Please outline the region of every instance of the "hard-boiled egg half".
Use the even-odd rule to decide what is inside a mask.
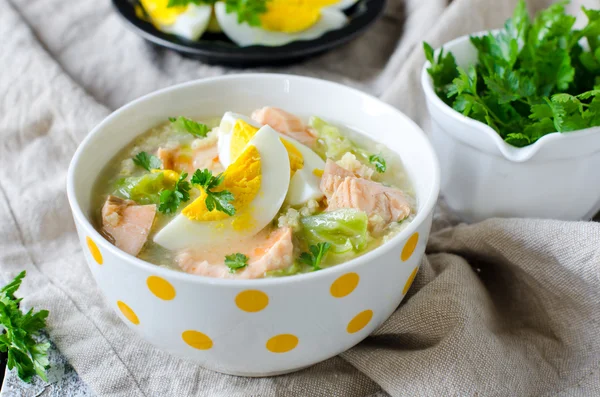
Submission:
[[[261,126],[249,117],[232,112],[226,112],[222,118],[219,126],[218,145],[219,159],[225,168],[229,166],[232,162],[229,150],[224,149],[230,147],[233,131],[237,121],[239,120],[243,121],[247,125],[254,127],[257,131]]]
[[[198,5],[191,3],[185,6],[180,6],[168,7],[169,0],[140,0],[144,9],[157,29],[166,33],[174,34],[190,40],[198,40],[206,30],[211,18],[212,10],[212,6],[208,5]]]
[[[237,240],[254,235],[270,223],[278,212],[287,194],[290,181],[290,164],[288,153],[277,132],[267,125],[258,130],[226,169],[223,181],[216,190],[228,190],[234,197],[232,203],[236,210],[235,214],[231,216],[216,210],[208,211],[205,203],[206,193],[204,192],[153,237],[156,243],[170,250],[176,250],[194,246],[198,247],[229,240]]]
[[[341,2],[338,0],[271,0],[266,3],[267,11],[260,15],[261,26],[251,26],[246,23],[238,23],[238,16],[234,13],[227,13],[225,2],[216,2],[215,7],[215,13],[220,26],[224,33],[234,42],[240,46],[260,45],[269,46],[281,46],[297,40],[311,40],[319,37],[329,31],[339,29],[347,23],[347,18],[341,10],[330,6]]]
[[[311,149],[288,136],[279,133],[281,141],[285,147],[289,158],[291,179],[285,202],[292,206],[301,205],[312,199],[317,200],[324,196],[319,187],[321,174],[325,166],[324,161]],[[223,166],[227,167],[238,158],[247,145],[259,131],[260,126],[253,120],[238,114],[228,112],[223,116],[220,127],[218,147],[219,159]]]
[[[306,146],[289,137],[283,139],[295,147],[301,153],[303,160],[303,167],[295,172],[290,181],[290,186],[285,200],[289,205],[296,206],[304,204],[310,200],[320,200],[324,195],[320,189],[320,183],[325,165],[324,161],[316,153]]]

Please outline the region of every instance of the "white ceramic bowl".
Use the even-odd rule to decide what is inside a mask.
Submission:
[[[80,239],[89,267],[108,303],[130,328],[157,347],[216,371],[245,376],[263,376],[293,371],[332,357],[360,342],[388,318],[404,297],[418,269],[430,231],[432,214],[439,190],[439,168],[433,149],[425,135],[409,118],[390,106],[361,92],[326,81],[287,75],[249,74],[195,81],[165,89],[143,97],[114,112],[94,129],[79,147],[71,163],[68,176],[68,195]],[[418,215],[408,227],[381,247],[347,263],[317,272],[284,278],[249,280],[223,280],[187,274],[156,266],[122,252],[102,237],[91,224],[91,189],[100,171],[116,152],[140,134],[171,116],[205,117],[219,115],[228,110],[245,113],[267,104],[276,105],[301,115],[319,115],[330,121],[347,125],[372,137],[400,155],[415,188],[418,204]]]
[[[441,192],[450,208],[464,219],[471,222],[493,217],[532,217],[571,220],[590,219],[600,208],[600,127],[573,132],[548,134],[529,146],[519,149],[508,144],[490,127],[478,121],[464,116],[447,105],[436,95],[427,69],[431,65],[427,62],[422,71],[422,84],[432,121],[431,139],[439,158],[442,171]],[[466,68],[477,61],[477,53],[466,35],[443,45],[444,50],[453,53],[459,66]]]

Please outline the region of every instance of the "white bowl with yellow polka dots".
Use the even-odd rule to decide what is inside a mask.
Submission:
[[[75,154],[68,173],[68,194],[79,236],[90,269],[107,302],[121,319],[142,338],[161,349],[219,372],[248,376],[263,376],[289,372],[309,366],[345,351],[365,338],[386,320],[401,302],[417,272],[430,230],[433,210],[439,192],[439,168],[434,152],[426,136],[409,118],[390,106],[368,95],[338,84],[304,77],[266,74],[246,74],[194,81],[159,91],[141,98],[114,112],[90,133]],[[100,172],[114,154],[146,130],[174,115],[193,117],[214,117],[228,110],[246,114],[263,105],[277,106],[303,116],[318,115],[332,122],[346,125],[373,138],[399,154],[414,187],[418,206],[416,218],[403,231],[379,248],[346,263],[316,272],[288,277],[253,280],[222,280],[178,272],[151,264],[120,251],[101,236],[91,223],[95,209],[91,207],[92,187]]]

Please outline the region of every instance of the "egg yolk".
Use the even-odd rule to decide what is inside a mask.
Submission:
[[[239,118],[234,125],[230,145],[230,153],[231,159],[236,159],[259,129],[250,125]],[[294,145],[289,141],[283,138],[280,138],[287,151],[290,162],[290,167],[291,177],[299,169],[303,168],[304,164],[304,160],[302,155]]]
[[[171,25],[175,23],[178,16],[187,10],[187,6],[183,6],[167,7],[169,0],[141,0],[141,4],[154,23],[160,25]]]
[[[239,118],[235,123],[232,130],[232,135],[230,143],[230,158],[234,161],[244,150],[246,146],[259,129],[254,127]]]
[[[261,161],[260,154],[255,146],[248,146],[240,156],[229,166],[225,172],[223,181],[214,191],[228,190],[233,195],[234,199],[232,203],[236,210],[236,215],[231,217],[223,212],[215,210],[209,211],[206,206],[205,202],[207,195],[205,191],[202,191],[201,195],[189,205],[183,209],[182,214],[191,220],[200,221],[216,221],[226,219],[231,219],[234,230],[240,230],[251,226],[253,220],[250,214],[244,211],[250,204],[260,191],[262,177],[261,170]]]
[[[267,3],[267,11],[260,16],[262,28],[266,30],[289,33],[294,33],[306,30],[317,23],[320,17],[322,8],[338,3],[341,0],[272,0]]]
[[[304,167],[304,160],[302,155],[294,145],[289,141],[281,137],[280,139],[287,151],[290,162],[290,168],[291,176],[293,176],[296,171]]]

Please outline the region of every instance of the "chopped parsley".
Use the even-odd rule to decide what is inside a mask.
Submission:
[[[181,116],[177,118],[170,117],[169,120],[176,128],[182,131],[187,132],[194,136],[198,138],[205,138],[210,130],[207,125],[193,121],[193,120]]]
[[[374,165],[378,173],[383,173],[386,171],[387,165],[386,167],[386,162],[382,155],[380,154],[376,154],[378,155],[373,155],[369,156],[369,162]]]
[[[217,210],[225,213],[230,216],[234,215],[236,211],[234,207],[231,203],[234,199],[234,195],[227,190],[213,191],[213,189],[219,186],[223,182],[224,176],[223,172],[214,177],[211,171],[207,169],[201,170],[197,169],[195,172],[191,180],[192,184],[199,186],[204,190],[207,196],[205,200],[206,207],[210,211]]]
[[[190,4],[201,5],[205,4],[208,5],[213,5],[218,0],[169,0],[167,4],[167,8],[181,6],[186,6]]]
[[[165,189],[161,191],[159,197],[160,201],[158,209],[161,212],[165,214],[174,214],[177,210],[182,202],[186,202],[190,200],[190,196],[189,192],[191,188],[190,183],[185,180],[189,174],[183,172],[180,176],[173,189]]]
[[[229,255],[225,256],[225,264],[229,269],[229,273],[234,273],[238,270],[243,268],[247,266],[249,258],[246,255],[239,253]]]
[[[45,381],[48,381],[45,372],[49,367],[48,355],[47,353],[50,346],[50,342],[38,342],[39,331],[46,327],[46,319],[50,313],[46,310],[35,311],[32,307],[26,314],[19,309],[20,300],[14,296],[27,272],[22,271],[15,279],[0,290],[0,351],[8,354],[7,366],[9,370],[16,368],[18,377],[25,382],[30,382],[36,374]]]
[[[424,42],[425,55],[432,65],[428,70],[437,95],[449,105],[464,115],[489,125],[508,143],[519,148],[534,143],[544,135],[554,132],[568,132],[600,125],[600,10],[583,9],[589,23],[581,30],[574,29],[575,17],[565,13],[565,2],[559,2],[542,11],[532,21],[528,14],[525,2],[520,0],[512,17],[506,21],[504,28],[497,33],[471,37],[471,42],[478,52],[478,62],[465,70],[457,66],[454,56],[441,50],[436,58],[431,46]]]
[[[321,270],[320,265],[324,257],[328,251],[331,247],[331,244],[328,242],[321,242],[315,245],[311,245],[309,248],[309,252],[304,252],[300,255],[299,260],[303,263],[312,267],[314,271]]]
[[[157,156],[151,155],[146,152],[142,151],[136,155],[133,159],[134,164],[149,171],[153,169],[157,169],[161,168],[162,164],[161,160]]]
[[[245,22],[252,26],[261,26],[260,16],[267,11],[267,0],[225,0],[226,6],[226,12],[229,13],[235,12],[238,16],[238,23],[242,24]]]
[[[245,22],[252,26],[260,26],[261,24],[260,16],[267,11],[267,0],[224,0],[225,2],[227,13],[237,13],[237,18],[239,25]],[[217,0],[169,0],[167,7],[186,6],[189,4],[202,5],[214,5]]]

